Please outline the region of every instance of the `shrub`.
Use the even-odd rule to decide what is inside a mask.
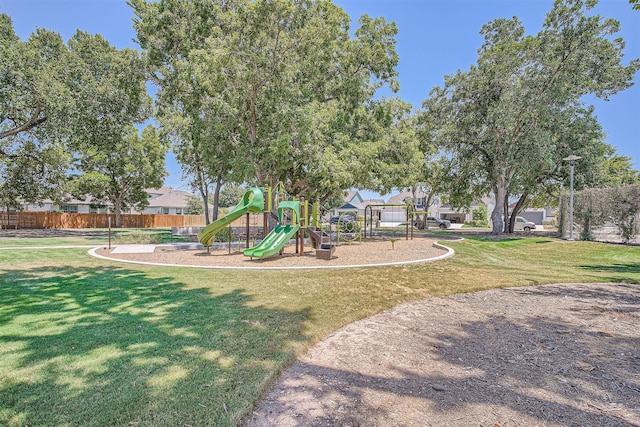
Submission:
[[[591,227],[599,227],[608,221],[617,227],[621,237],[625,243],[635,238],[640,231],[639,217],[640,213],[640,185],[628,185],[624,186],[583,190],[574,195],[574,221],[582,227],[581,238],[591,240]],[[563,203],[565,208],[568,203]]]
[[[214,242],[225,242],[232,241],[236,240],[233,232],[230,227],[225,227],[215,235],[214,240]]]

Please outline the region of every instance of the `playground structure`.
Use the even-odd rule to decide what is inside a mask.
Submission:
[[[411,204],[407,204],[407,226],[410,227],[410,234],[408,230],[407,235],[411,234],[410,235],[411,239],[413,239],[414,232],[414,228],[417,223],[422,225],[417,228],[424,229],[426,222],[426,218],[429,214],[429,212],[425,210],[420,211],[416,209],[415,205]]]
[[[320,223],[319,202],[311,205],[303,198],[297,199],[288,197],[282,184],[274,188],[250,187],[243,195],[239,203],[226,215],[208,225],[198,233],[198,241],[209,250],[213,244],[216,234],[228,228],[229,244],[229,252],[231,248],[232,223],[245,218],[243,231],[235,234],[246,238],[243,254],[248,257],[262,259],[283,253],[285,246],[295,238],[296,254],[304,255],[306,234],[318,258],[331,259],[337,245],[342,242],[350,244],[374,237],[374,223],[378,229],[380,225],[380,209],[400,208],[403,214],[402,223],[406,240],[413,239],[415,219],[427,215],[427,212],[417,211],[411,203],[401,204],[374,204],[366,206],[364,218],[358,215],[358,211],[345,211],[340,214],[334,230],[331,222],[324,226]],[[254,228],[250,227],[250,215],[261,215],[263,216],[261,221],[254,221]],[[256,243],[250,248],[251,239]],[[347,217],[354,217],[356,220],[348,220]],[[261,232],[256,228],[261,223]]]
[[[385,209],[390,207],[394,208],[398,207],[404,210],[403,224],[405,228],[405,239],[409,240],[414,238],[414,230],[416,227],[421,230],[425,228],[427,216],[431,214],[426,210],[417,210],[415,206],[411,201],[404,204],[374,204],[368,205],[365,209],[365,218],[364,222],[365,228],[364,235],[365,239],[373,237],[373,224],[377,222],[376,228],[379,228],[380,219],[379,212],[381,211],[375,209],[377,208]],[[378,213],[378,217],[374,219],[376,213]]]
[[[377,224],[375,228],[379,228],[380,220],[379,215],[374,221],[374,214],[375,208],[380,208],[385,209],[390,207],[394,209],[399,207],[404,210],[405,239],[408,240],[410,235],[409,230],[409,222],[413,223],[411,213],[411,205],[407,204],[371,204],[366,206],[365,210],[364,229],[364,237],[367,238],[367,232],[369,238],[373,238],[373,223]],[[411,239],[413,239],[413,227],[411,227]]]
[[[244,255],[261,259],[276,255],[281,254],[286,244],[292,239],[296,239],[296,253],[304,255],[304,237],[306,231],[316,252],[316,257],[330,259],[335,249],[335,245],[331,244],[329,236],[325,234],[320,226],[318,204],[314,204],[310,209],[309,203],[302,198],[298,200],[285,200],[286,196],[282,184],[278,184],[275,190],[269,187],[264,188],[256,187],[248,189],[243,195],[241,201],[226,215],[208,225],[198,233],[198,239],[202,245],[209,249],[213,244],[216,234],[228,227],[230,231],[231,224],[246,215],[246,243]],[[251,235],[249,227],[249,218],[250,214],[263,214],[263,239],[255,246],[249,248]],[[277,219],[275,227],[269,231],[269,218]],[[277,205],[277,214],[273,212],[273,204]]]

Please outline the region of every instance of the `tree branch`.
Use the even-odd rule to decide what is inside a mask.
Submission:
[[[20,133],[28,130],[40,125],[46,121],[48,117],[44,117],[38,118],[42,110],[38,107],[35,112],[34,116],[32,118],[22,125],[6,131],[0,133],[0,140]]]

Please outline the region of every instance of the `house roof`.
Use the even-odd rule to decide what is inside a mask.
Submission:
[[[148,207],[183,208],[187,206],[189,198],[194,196],[192,194],[185,191],[177,190],[167,187],[162,187],[158,189],[148,189],[144,190],[152,197],[148,201]]]
[[[164,186],[163,186],[159,188],[148,188],[144,190],[150,196],[156,197],[169,193],[176,191],[180,191],[181,190],[176,190],[170,187]]]
[[[353,202],[348,202],[337,208],[341,210],[350,209],[362,209],[361,204]]]
[[[409,189],[393,196],[388,199],[387,204],[401,204],[405,203],[405,199],[409,198],[413,199],[414,195]],[[415,192],[415,198],[424,198],[429,196],[418,188]]]
[[[194,196],[190,193],[185,191],[175,189],[164,186],[157,189],[151,188],[143,190],[150,196],[148,200],[149,204],[148,207],[181,208],[186,208],[189,198]],[[68,195],[58,204],[60,205],[91,205],[93,203],[93,197],[89,195],[83,200],[76,199]],[[57,204],[50,199],[42,200],[42,204]],[[112,206],[112,203],[106,202],[102,205],[108,206]]]
[[[60,202],[56,202],[51,199],[45,199],[39,202],[31,203],[25,202],[21,204],[26,205],[79,205],[90,205],[94,202],[94,198],[88,194],[84,200],[77,199],[73,197],[69,194],[65,194]],[[101,204],[109,206],[113,204],[106,202]]]
[[[362,199],[357,190],[350,190],[348,194],[345,197],[345,202],[353,202],[356,198],[360,200],[362,200]]]

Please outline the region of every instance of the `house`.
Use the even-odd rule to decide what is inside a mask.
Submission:
[[[134,208],[123,208],[122,214],[135,214],[139,213],[160,214],[187,214],[189,198],[194,197],[191,193],[163,186],[157,189],[150,188],[145,190],[148,194],[148,205],[145,209],[141,211]],[[47,211],[71,213],[114,213],[110,204],[104,205],[95,205],[90,195],[84,200],[80,200],[70,197],[59,203],[47,199],[38,204],[25,203],[21,206],[22,210],[33,211]]]
[[[417,189],[414,194],[411,190],[403,191],[389,198],[387,202],[388,206],[382,216],[382,222],[389,225],[396,225],[406,221],[406,206],[408,202],[412,203],[417,211],[429,212],[431,215],[438,216],[437,210],[436,209],[439,204],[440,200],[437,196],[432,198],[428,207],[426,206],[429,196],[421,190]]]
[[[410,199],[417,210],[429,210],[425,209],[428,197],[428,195],[417,188],[415,194],[409,190],[401,192],[389,198],[386,204],[406,204]],[[431,207],[438,202],[437,197],[434,197],[431,201]]]
[[[350,191],[345,198],[344,204],[334,210],[334,215],[338,215],[343,212],[355,211],[361,216],[370,215],[366,207],[371,206],[371,213],[375,222],[383,226],[396,226],[406,222],[406,203],[410,200],[418,211],[426,212],[430,215],[449,220],[453,223],[462,223],[473,220],[473,211],[482,206],[487,207],[488,212],[491,212],[491,198],[485,198],[464,208],[441,204],[441,199],[437,196],[432,197],[427,208],[428,195],[417,188],[415,193],[408,191],[403,191],[390,197],[386,203],[381,199],[364,200],[357,190]]]
[[[468,207],[464,208],[441,204],[441,199],[437,196],[432,197],[428,207],[426,206],[428,198],[427,194],[418,189],[415,194],[410,191],[404,191],[391,197],[386,204],[391,205],[402,205],[406,204],[408,199],[412,201],[416,210],[426,212],[430,215],[451,221],[453,223],[462,223],[473,220],[473,210],[487,205],[488,199],[473,203]],[[390,222],[397,223],[407,220],[400,217],[400,214],[396,213],[392,215],[383,216],[383,222]]]
[[[339,215],[343,212],[348,212],[357,211],[359,215],[364,215],[365,206],[363,203],[364,201],[360,194],[358,190],[352,190],[344,197],[344,204],[334,210],[334,215]]]
[[[40,203],[24,203],[21,205],[21,209],[27,211],[47,211],[52,212],[75,213],[109,213],[113,210],[108,206],[94,204],[92,197],[88,196],[85,200],[80,200],[69,196],[61,202],[57,203],[49,199],[45,199]],[[127,210],[122,213],[129,213]]]
[[[180,215],[188,213],[188,202],[190,198],[194,197],[190,192],[183,191],[164,186],[157,189],[150,188],[145,190],[148,195],[148,206],[142,211],[143,213],[158,214],[175,214]]]
[[[345,197],[344,204],[334,210],[333,214],[337,216],[344,212],[357,212],[358,216],[359,215],[364,217],[367,206],[371,206],[384,205],[385,203],[383,199],[370,199],[364,200],[360,194],[358,190],[351,190]]]

